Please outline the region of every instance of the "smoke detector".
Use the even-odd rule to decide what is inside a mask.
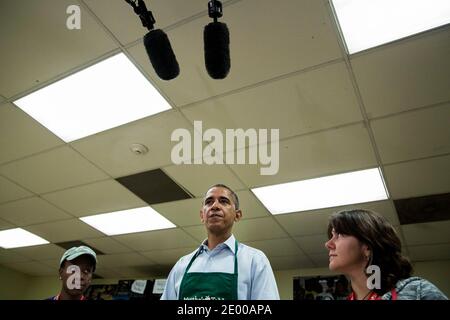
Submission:
[[[135,154],[138,155],[143,155],[147,153],[148,152],[148,148],[144,145],[143,144],[135,143],[130,146],[130,150]]]

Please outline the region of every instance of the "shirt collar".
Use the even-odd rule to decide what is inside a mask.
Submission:
[[[226,246],[231,250],[234,255],[235,251],[235,242],[236,240],[233,234],[226,240],[226,241],[218,245],[217,247],[221,247]],[[207,239],[205,239],[202,243],[200,247],[200,253],[206,250],[209,250],[207,244]]]

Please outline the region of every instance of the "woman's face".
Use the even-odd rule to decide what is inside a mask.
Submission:
[[[365,269],[368,260],[369,252],[368,247],[360,242],[356,237],[349,235],[337,234],[333,228],[332,230],[332,237],[325,243],[325,247],[329,250],[329,268],[330,270],[348,274],[355,272],[359,272]]]

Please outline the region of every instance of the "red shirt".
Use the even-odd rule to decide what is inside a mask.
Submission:
[[[59,294],[55,296],[54,296],[52,300],[60,300],[60,294]],[[83,294],[79,300],[87,300],[85,296]]]
[[[381,300],[381,296],[380,296],[376,293],[372,291],[368,294],[369,295],[362,300]],[[397,294],[394,288],[393,290],[392,288],[391,293],[392,297],[391,300],[397,300]],[[347,298],[347,300],[356,300],[354,292],[352,292]]]

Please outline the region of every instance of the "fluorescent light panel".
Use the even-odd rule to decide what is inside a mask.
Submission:
[[[31,246],[44,244],[48,244],[48,241],[40,237],[21,228],[12,229],[0,231],[0,247],[7,249],[14,248]]]
[[[346,205],[387,199],[388,197],[381,173],[378,168],[371,169],[335,175],[312,179],[281,184],[252,189],[253,192],[269,211],[274,215],[302,211]]]
[[[20,108],[63,140],[68,142],[136,120],[152,115],[171,108],[168,103],[125,55],[121,53],[67,77],[42,89],[32,93],[14,102]]]
[[[350,54],[380,45],[415,34],[450,23],[450,0],[332,0],[341,29]]]
[[[107,235],[115,235],[139,232],[172,228],[176,227],[174,224],[150,207],[144,207],[114,212],[84,217],[79,219]]]

